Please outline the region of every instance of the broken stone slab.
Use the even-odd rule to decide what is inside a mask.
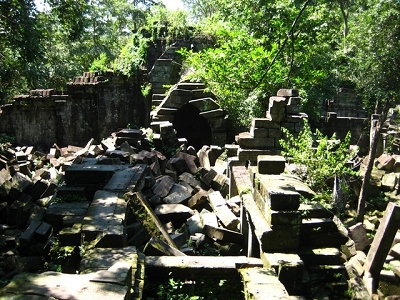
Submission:
[[[154,236],[152,236],[149,241],[145,247],[144,252],[147,255],[155,255],[158,251],[160,255],[175,256],[183,256],[187,255],[185,254],[181,251],[173,247],[172,247],[163,241],[159,239]],[[156,250],[156,253],[153,251]]]
[[[85,158],[82,163],[78,164],[72,164],[65,172],[65,180],[66,184],[73,185],[101,185],[101,188],[105,186],[117,170],[121,170],[127,167],[120,165],[107,165],[99,164],[97,159],[93,159]]]
[[[211,168],[211,164],[208,156],[207,151],[209,148],[208,146],[203,146],[197,153],[198,159],[199,157],[199,163],[200,167],[204,168],[205,169],[210,170]]]
[[[19,239],[19,242],[20,246],[25,247],[29,246],[33,241],[35,237],[35,232],[41,224],[41,222],[39,221],[32,221],[27,228],[22,234]]]
[[[389,174],[384,174],[382,178],[382,184],[381,186],[383,190],[390,191],[395,190],[393,189],[397,188],[399,179],[399,173],[387,173]]]
[[[237,226],[240,222],[239,220],[228,207],[225,200],[219,191],[215,191],[215,192],[210,193],[209,192],[208,197],[210,204],[218,218],[220,219],[225,228],[229,229],[233,229],[237,227]]]
[[[18,295],[28,297],[33,293],[41,296],[47,299],[51,298],[62,299],[96,299],[100,300],[111,299],[126,299],[130,293],[130,288],[127,286],[122,286],[118,284],[99,282],[91,282],[90,279],[94,276],[90,274],[82,275],[65,274],[54,272],[43,272],[45,273],[37,274],[23,273],[16,275],[13,279],[1,292],[0,297],[6,299],[9,294]]]
[[[205,205],[203,204],[207,203],[208,197],[208,192],[200,188],[188,201],[188,207],[195,209],[199,207]]]
[[[213,179],[211,183],[211,188],[216,191],[220,191],[221,193],[224,197],[228,195],[229,193],[229,179],[227,176],[218,173]]]
[[[218,223],[218,219],[216,214],[211,212],[206,209],[202,209],[204,210],[201,210],[200,214],[203,226],[208,225],[212,227],[219,227]]]
[[[152,190],[154,194],[158,195],[162,198],[166,197],[169,193],[172,188],[175,184],[175,182],[170,176],[166,176],[164,175],[156,180],[156,184],[153,186]]]
[[[188,229],[191,236],[192,235],[196,233],[201,233],[203,229],[204,225],[203,224],[202,219],[200,214],[196,212],[195,214],[188,219],[187,220]]]
[[[149,174],[149,170],[147,169],[147,165],[139,164],[132,167],[117,171],[113,174],[111,178],[108,182],[104,187],[104,190],[109,190],[118,192],[139,191],[143,188],[144,184],[144,178],[147,172]]]
[[[117,247],[125,247],[127,242],[126,229],[126,218],[128,210],[127,204],[124,199],[119,197],[119,193],[102,190],[98,190],[95,194],[82,223],[82,230],[85,242],[94,242],[96,247],[108,248]]]
[[[168,204],[186,204],[189,198],[190,200],[191,196],[191,193],[183,185],[175,183],[171,189],[170,188],[169,194],[165,197],[164,197],[163,201]]]
[[[204,225],[202,232],[203,233],[207,236],[217,240],[230,243],[234,243],[243,245],[244,243],[244,238],[243,234],[240,233],[235,231],[229,230],[223,228],[215,227],[208,225]]]
[[[211,276],[215,275],[219,276],[224,275],[229,276],[237,276],[238,269],[242,267],[247,268],[262,267],[262,262],[259,258],[255,258],[242,256],[224,256],[223,258],[215,256],[146,256],[145,260],[146,274],[157,277],[166,278],[164,277],[170,273],[187,276]]]
[[[199,181],[191,174],[187,172],[185,172],[178,176],[179,181],[183,181],[187,183],[193,187],[200,186],[200,181]]]
[[[395,259],[399,260],[400,258],[400,244],[396,244],[390,249],[389,254],[389,255],[393,256]]]
[[[365,248],[371,244],[371,242],[367,236],[367,233],[362,223],[356,223],[358,224],[353,225],[348,228],[349,236],[355,242],[355,246],[356,250],[359,250],[363,251]]]
[[[175,156],[184,160],[185,160],[188,171],[192,174],[195,174],[197,171],[198,167],[200,167],[200,162],[198,157],[181,151],[178,151]]]
[[[177,157],[173,157],[171,158],[170,158],[167,164],[166,168],[171,169],[169,170],[175,171],[178,175],[178,176],[184,172],[187,171],[188,168],[185,160],[181,158]]]
[[[22,193],[32,186],[33,184],[32,180],[22,173],[16,172],[12,177],[11,182],[12,180],[12,187]]]
[[[8,215],[8,224],[12,225],[16,225],[20,227],[24,227],[27,223],[34,205],[31,200],[31,196],[23,193],[10,205]]]
[[[67,216],[78,216],[82,218],[86,215],[87,210],[89,206],[89,202],[77,202],[73,203],[51,203],[46,211],[45,220],[54,227],[57,233],[60,229],[64,227],[63,218]]]
[[[185,220],[195,213],[189,208],[181,204],[166,204],[157,206],[154,212],[140,192],[133,193],[129,192],[124,195],[126,201],[132,210],[133,213],[146,229],[149,234],[165,240],[170,246],[177,249],[177,247],[166,230],[164,226],[160,221],[159,216],[166,217],[164,216],[172,217],[167,213],[169,212],[173,214],[174,211],[170,212],[167,208],[162,209],[165,205],[169,206],[183,210],[185,208],[187,209],[187,213],[191,212],[190,216],[186,216]]]
[[[184,222],[189,218],[194,215],[194,211],[188,207],[182,204],[163,204],[156,206],[154,210],[155,215],[162,221],[167,222],[171,221],[174,222]]]
[[[61,229],[57,236],[61,246],[79,246],[81,245],[82,235],[82,224],[80,223],[76,223],[71,227],[65,227]]]
[[[214,169],[210,169],[203,177],[202,175],[201,182],[203,183],[207,186],[211,186],[212,183],[215,178],[218,174]]]

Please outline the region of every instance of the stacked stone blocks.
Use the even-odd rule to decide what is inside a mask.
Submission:
[[[282,128],[288,129],[291,134],[296,135],[304,128],[304,121],[308,116],[300,111],[301,98],[299,96],[298,90],[292,89],[281,89],[277,92],[277,96],[273,96],[269,98],[268,109],[265,118],[253,118],[249,132],[242,132],[235,137],[236,142],[240,146],[239,153],[239,160],[249,160],[255,162],[258,155],[266,155],[278,153],[281,148],[279,140],[283,138]],[[251,151],[247,149],[252,149]]]

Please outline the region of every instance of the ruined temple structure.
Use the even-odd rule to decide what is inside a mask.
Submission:
[[[16,137],[16,143],[24,145],[33,145],[45,148],[50,148],[54,142],[60,145],[83,145],[91,138],[98,140],[119,128],[125,128],[130,124],[145,124],[147,115],[145,99],[142,94],[136,78],[128,78],[124,76],[117,76],[111,72],[86,72],[81,76],[75,77],[73,81],[67,84],[67,90],[62,92],[51,89],[41,90],[33,90],[27,95],[16,96],[12,103],[1,107],[0,124],[0,131]]]

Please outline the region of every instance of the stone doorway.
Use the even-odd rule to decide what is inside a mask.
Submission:
[[[177,138],[187,138],[188,144],[192,146],[196,149],[200,149],[204,145],[210,145],[212,142],[212,135],[211,128],[206,118],[200,115],[200,110],[194,106],[190,104],[185,104],[176,112],[173,123],[173,127],[177,132]]]

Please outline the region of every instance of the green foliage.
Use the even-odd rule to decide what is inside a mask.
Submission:
[[[316,130],[315,136],[311,131],[309,124],[305,121],[304,128],[297,137],[290,133],[286,128],[281,128],[286,138],[279,141],[282,148],[282,154],[291,162],[297,165],[297,175],[301,176],[309,186],[323,198],[331,198],[331,189],[327,183],[328,181],[336,176],[346,176],[353,175],[353,171],[346,165],[353,154],[349,152],[350,138],[350,131],[343,141],[337,140],[335,134],[330,138],[323,135],[320,131]]]
[[[227,297],[233,300],[243,300],[244,296],[242,290],[242,284],[234,279],[224,279],[200,277],[195,280],[183,280],[172,277],[163,282],[156,282],[146,278],[144,294],[150,294],[145,299],[159,299],[194,300],[219,299]]]
[[[57,196],[53,201],[53,202],[60,203],[70,203],[79,202],[83,202],[87,201],[86,197],[84,196],[79,195],[75,194],[65,194],[61,195],[57,195]]]
[[[127,44],[122,49],[118,58],[114,61],[113,66],[116,71],[128,76],[132,76],[136,75],[141,66],[145,64],[146,59],[147,55],[147,47],[148,39],[142,35],[137,33],[132,36]]]
[[[352,20],[352,24],[357,24],[357,30],[349,33],[348,44],[348,55],[351,68],[346,69],[346,75],[356,84],[357,90],[369,112],[373,112],[377,102],[384,102],[387,98],[392,102],[398,102],[400,99],[400,85],[399,87],[400,76],[400,2],[389,0],[376,0],[374,1],[368,1],[360,8],[356,19]]]
[[[12,146],[15,142],[15,137],[7,135],[8,134],[2,133],[0,135],[0,153],[5,151],[8,148]]]
[[[105,53],[101,53],[98,59],[95,59],[89,69],[91,72],[99,70],[100,71],[105,71],[109,70],[108,63],[109,65],[109,61],[106,54]]]
[[[143,96],[145,97],[149,96],[151,91],[152,87],[151,83],[144,83],[141,87],[141,91]]]

